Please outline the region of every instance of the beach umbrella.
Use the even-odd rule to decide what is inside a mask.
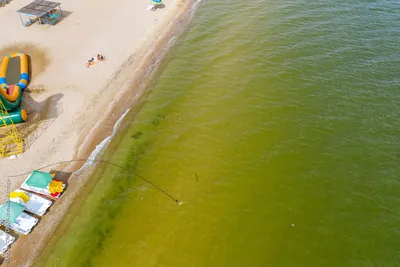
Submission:
[[[152,1],[154,5],[158,5],[162,4],[162,0],[152,0]]]

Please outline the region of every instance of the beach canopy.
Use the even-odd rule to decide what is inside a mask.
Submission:
[[[53,10],[58,7],[63,18],[63,14],[61,8],[61,3],[43,0],[36,0],[18,10],[17,12],[20,16],[23,25],[25,26],[25,24],[22,19],[21,14],[24,14],[29,16],[33,16],[39,18],[40,18],[44,16]]]

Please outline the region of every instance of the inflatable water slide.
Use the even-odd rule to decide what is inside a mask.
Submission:
[[[20,108],[22,100],[22,93],[29,81],[29,72],[28,55],[21,53],[13,53],[5,56],[0,67],[0,100],[3,104],[8,114],[3,114],[0,109],[0,115],[7,124],[16,123],[21,123],[27,121],[27,115],[26,111]],[[0,119],[0,127],[4,123]]]

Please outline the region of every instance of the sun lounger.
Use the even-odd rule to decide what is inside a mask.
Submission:
[[[52,178],[54,177],[49,173],[37,171],[35,170],[26,180],[21,186],[21,190],[22,189],[29,191],[48,197],[54,198],[58,198],[61,194],[63,192],[54,193],[56,194],[51,194],[50,190],[49,189],[50,183],[53,181],[58,181]],[[62,184],[62,188],[63,190],[66,186],[63,182]]]
[[[22,193],[26,194],[29,198],[30,199],[26,202],[21,198],[10,198],[11,201],[17,202],[25,206],[25,210],[37,215],[42,216],[44,215],[52,204],[52,201],[49,200],[43,197],[41,197],[35,194],[22,190],[15,190],[14,192],[18,193]]]
[[[15,237],[1,230],[0,231],[0,254],[4,253],[15,240]]]
[[[9,204],[7,202],[0,206],[0,223],[7,228],[8,220],[10,224],[10,229],[25,235],[29,233],[38,222],[38,219],[24,212],[25,206],[15,202],[10,201]],[[10,204],[10,213],[7,212],[8,206]]]

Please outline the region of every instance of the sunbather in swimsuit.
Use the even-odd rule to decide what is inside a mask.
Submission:
[[[103,55],[97,54],[97,60],[100,61],[104,60],[105,58]]]

